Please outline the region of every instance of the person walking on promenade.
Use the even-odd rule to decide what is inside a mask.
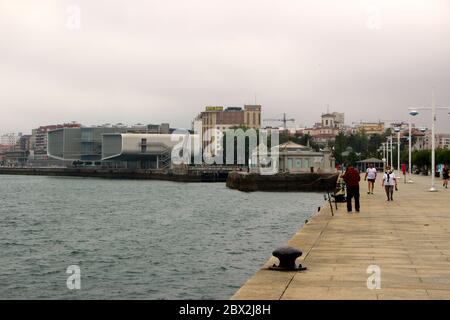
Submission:
[[[343,177],[347,187],[347,209],[348,213],[352,213],[352,198],[356,199],[355,200],[355,208],[356,212],[360,212],[360,196],[359,187],[360,177],[359,172],[350,165],[348,166]]]
[[[368,180],[368,190],[367,194],[373,194],[374,186],[377,175],[377,170],[378,169],[374,168],[373,164],[369,164],[369,168],[367,168],[365,176],[364,181]]]
[[[448,188],[448,183],[450,172],[450,170],[448,166],[446,164],[443,169],[443,186],[444,188]]]
[[[393,196],[394,186],[396,190],[397,188],[397,180],[395,175],[390,166],[387,166],[385,172],[383,176],[382,186],[383,188],[384,186],[387,197],[387,201],[393,201]]]

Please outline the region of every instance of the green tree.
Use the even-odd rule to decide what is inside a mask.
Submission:
[[[429,150],[421,150],[417,151],[412,152],[412,164],[417,166],[420,169],[429,168],[431,164],[431,151]]]
[[[450,149],[440,149],[436,150],[436,163],[439,164],[450,164]]]
[[[303,134],[305,135],[296,136],[292,137],[291,140],[292,142],[303,145],[307,146],[308,145],[313,149],[317,151],[318,151],[320,147],[319,146],[314,140],[314,139],[311,135],[307,134]]]
[[[345,162],[346,162],[348,166],[349,165],[355,166],[357,161],[359,160],[359,158],[355,152],[353,151],[351,152],[350,152]]]
[[[343,162],[342,152],[344,152],[348,145],[347,144],[347,138],[343,132],[340,132],[335,138],[333,146],[332,144],[333,155],[336,160],[337,164],[342,164]]]

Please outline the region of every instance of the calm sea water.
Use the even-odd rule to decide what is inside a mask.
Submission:
[[[224,183],[205,184],[201,183],[181,183],[157,181],[107,180],[103,179],[0,175],[0,299],[170,299],[228,299],[253,274],[264,264],[276,247],[284,245],[324,201],[321,193],[244,193],[226,188]],[[78,265],[81,269],[81,290],[69,290],[66,285],[68,265]]]

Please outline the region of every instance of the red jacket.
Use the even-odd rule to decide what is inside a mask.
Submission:
[[[360,177],[359,172],[352,167],[349,167],[343,176],[344,181],[346,182],[347,186],[359,186]]]

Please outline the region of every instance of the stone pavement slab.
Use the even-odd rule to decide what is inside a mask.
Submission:
[[[267,299],[271,300],[286,299],[293,300],[314,299],[400,299],[404,300],[417,299],[450,299],[450,190],[441,188],[437,179],[438,193],[429,193],[430,177],[413,175],[414,184],[399,183],[399,191],[394,193],[394,202],[387,202],[381,186],[381,181],[377,180],[374,195],[367,195],[365,182],[361,181],[361,213],[347,214],[345,204],[340,203],[337,211],[333,217],[327,204],[298,231],[288,244],[303,251],[303,255],[297,261],[309,269],[301,272],[284,272],[268,270],[267,267],[279,261],[273,257],[248,282],[234,294],[232,299]],[[379,268],[379,289],[368,287],[368,278],[376,276],[368,272],[368,268],[375,265]],[[274,244],[274,248],[284,244]]]

